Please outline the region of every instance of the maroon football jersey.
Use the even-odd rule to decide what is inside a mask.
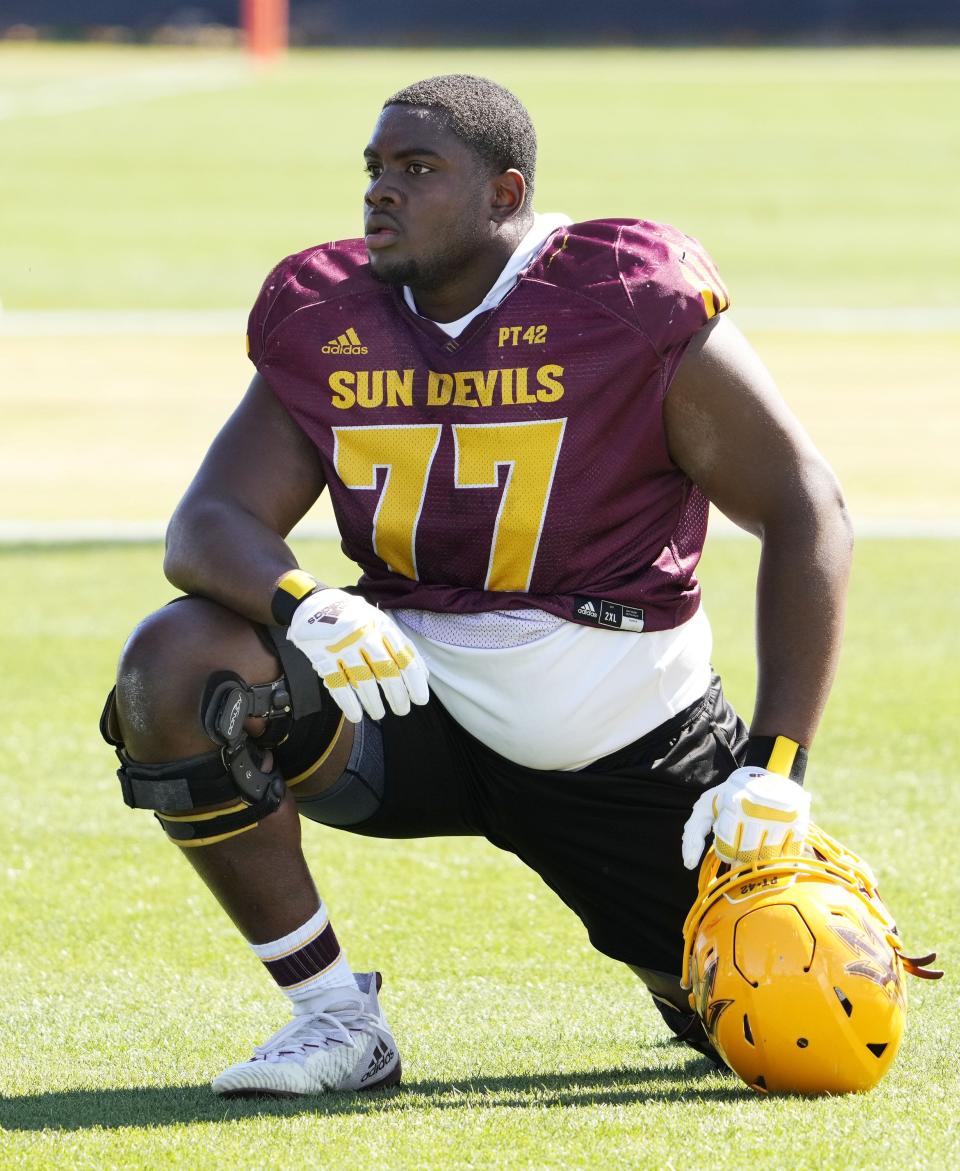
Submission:
[[[671,628],[692,616],[700,600],[695,571],[706,533],[707,501],[668,455],[662,419],[663,398],[690,338],[729,301],[715,268],[697,242],[668,226],[633,220],[596,220],[559,228],[546,242],[499,306],[476,317],[456,340],[408,309],[399,290],[372,277],[361,239],[322,245],[285,259],[268,277],[248,321],[250,358],[319,452],[345,552],[363,568],[359,591],[374,604],[456,612],[535,607],[584,624],[651,630]]]

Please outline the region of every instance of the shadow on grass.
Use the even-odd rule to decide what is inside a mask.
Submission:
[[[69,1131],[98,1127],[107,1128],[159,1126],[263,1116],[282,1117],[309,1114],[320,1116],[472,1108],[535,1108],[675,1101],[732,1100],[755,1096],[731,1075],[722,1086],[701,1084],[705,1076],[718,1073],[707,1060],[695,1059],[682,1068],[621,1068],[531,1076],[478,1077],[447,1082],[432,1080],[405,1082],[395,1089],[371,1094],[333,1094],[307,1099],[218,1099],[207,1084],[95,1090],[72,1090],[0,1099],[0,1125],[10,1131],[52,1130]]]

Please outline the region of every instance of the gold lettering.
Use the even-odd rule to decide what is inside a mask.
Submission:
[[[522,326],[512,326],[510,327],[501,327],[498,331],[498,347],[502,348],[509,343],[511,346],[518,346],[521,336]]]
[[[428,371],[427,406],[445,406],[450,404],[454,381],[453,375]]]
[[[479,371],[456,371],[453,376],[456,388],[453,402],[454,406],[476,407],[480,405],[472,396],[474,392],[473,382],[481,375]]]
[[[383,402],[383,371],[378,369],[373,371],[357,371],[357,399],[359,406],[366,408],[375,408],[381,406]],[[370,381],[371,372],[373,376],[371,390]]]
[[[427,407],[459,407],[464,408],[491,407],[499,400],[499,405],[510,406],[557,402],[565,394],[563,382],[564,367],[556,364],[546,364],[535,371],[536,383],[528,367],[507,367],[484,370],[469,370],[446,373],[428,371],[426,402]],[[384,398],[380,375],[386,373],[385,399],[388,406],[412,405],[415,370],[373,372],[372,390],[366,386],[364,372],[357,373],[357,398],[361,406],[380,405]]]
[[[527,387],[528,375],[528,369],[524,367],[516,369],[516,403],[519,405],[524,404],[533,404],[537,402],[536,395],[528,391]]]
[[[481,405],[485,407],[492,406],[494,391],[499,371],[495,369],[484,372],[475,372],[477,394]]]
[[[353,407],[356,401],[352,386],[354,375],[352,371],[346,370],[340,370],[331,372],[328,382],[330,388],[336,397],[332,398],[332,405],[339,409],[347,409]]]
[[[562,366],[551,364],[540,367],[537,372],[537,377],[540,384],[537,391],[537,399],[541,402],[554,402],[560,399],[564,393],[564,388],[559,380],[563,375],[564,371]]]
[[[521,326],[508,326],[500,327],[498,331],[498,347],[503,348],[508,345],[516,347],[522,342],[529,344],[544,344],[547,339],[548,326],[544,324],[536,324],[525,327]]]
[[[409,368],[402,371],[390,370],[386,372],[387,376],[386,393],[388,406],[395,407],[401,403],[406,406],[412,406],[414,370]]]

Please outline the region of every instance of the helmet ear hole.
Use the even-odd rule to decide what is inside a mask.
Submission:
[[[743,1024],[744,1038],[749,1045],[754,1046],[755,1044],[750,1025],[749,1016],[745,1013],[743,1016]]]
[[[834,986],[834,991],[847,1017],[851,1017],[853,1012],[853,1006],[842,990],[838,987]]]

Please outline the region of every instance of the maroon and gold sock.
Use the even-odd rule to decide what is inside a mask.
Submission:
[[[266,943],[249,945],[293,1004],[295,1014],[300,1015],[314,1011],[310,1003],[321,993],[325,1001],[330,988],[342,987],[356,994],[357,990],[352,971],[330,923],[325,904],[321,901],[319,908],[305,924],[279,939]]]

